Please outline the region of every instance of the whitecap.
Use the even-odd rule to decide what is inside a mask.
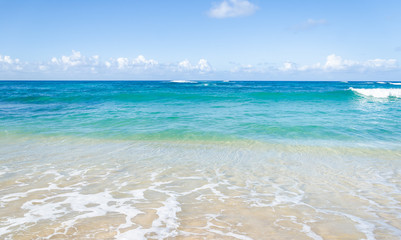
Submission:
[[[381,98],[396,97],[401,98],[401,89],[393,88],[387,88],[389,89],[381,88],[374,88],[370,89],[362,88],[354,88],[350,87],[349,90],[351,90],[361,95],[379,98]]]
[[[184,80],[173,80],[169,82],[173,83],[198,83],[196,81]]]
[[[395,82],[391,82],[388,84],[395,85],[401,85],[401,83],[399,82],[397,82],[393,83]]]

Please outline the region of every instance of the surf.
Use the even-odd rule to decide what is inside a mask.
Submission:
[[[348,89],[360,95],[371,97],[380,98],[387,98],[392,97],[401,98],[401,89],[395,88],[374,88],[370,89],[364,88],[355,88],[351,87]]]

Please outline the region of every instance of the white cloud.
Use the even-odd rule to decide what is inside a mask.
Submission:
[[[110,68],[111,67],[111,63],[108,61],[106,61],[105,64],[107,68]]]
[[[82,58],[81,53],[73,50],[73,54],[70,56],[62,56],[61,58],[61,62],[66,65],[73,66],[81,64],[82,60]]]
[[[206,59],[202,58],[197,61],[192,63],[188,60],[170,63],[160,63],[154,59],[147,58],[141,54],[136,57],[126,57],[124,56],[103,60],[98,55],[90,56],[86,56],[77,51],[73,51],[70,55],[54,57],[45,62],[24,62],[9,56],[0,55],[0,78],[5,79],[17,78],[26,79],[32,78],[39,79],[146,79],[167,79],[171,78],[206,79],[220,79],[228,77],[238,79],[286,79],[293,79],[302,76],[306,78],[314,75],[330,77],[334,74],[354,74],[351,76],[385,76],[385,72],[391,75],[386,76],[398,77],[401,70],[401,66],[396,59],[389,59],[375,58],[368,60],[353,60],[347,59],[335,54],[328,55],[324,61],[311,64],[303,65],[289,61],[285,62],[281,65],[276,65],[272,63],[247,64],[237,63],[229,63],[235,65],[230,69],[223,69],[216,71]]]
[[[135,58],[123,57],[111,58],[105,61],[101,61],[100,57],[96,55],[91,57],[87,57],[83,55],[78,51],[72,51],[72,55],[68,56],[54,57],[46,64],[41,64],[37,66],[37,69],[45,72],[60,71],[64,71],[70,73],[103,73],[110,74],[114,73],[135,74],[140,74],[145,73],[159,75],[167,74],[177,72],[184,72],[197,74],[201,74],[211,72],[212,68],[206,59],[200,59],[197,64],[192,64],[187,60],[177,63],[166,63],[162,64],[153,59],[147,59],[144,55],[139,55]]]
[[[347,68],[358,64],[357,62],[349,60],[343,60],[343,58],[334,54],[332,54],[328,56],[326,62],[323,67],[323,69],[328,70],[343,70]]]
[[[11,59],[11,57],[9,56],[4,56],[4,57],[0,55],[0,62],[6,64],[10,64],[14,63],[15,60]]]
[[[233,17],[248,16],[253,14],[258,8],[257,6],[246,0],[224,0],[224,1],[218,4],[216,4],[209,10],[208,15],[213,18],[228,18]]]
[[[122,69],[126,68],[129,64],[129,62],[128,58],[119,57],[121,58],[117,58],[118,69]]]
[[[99,57],[100,56],[96,55],[89,57],[84,56],[78,51],[72,50],[72,54],[68,56],[62,56],[59,58],[55,57],[51,58],[50,62],[49,62],[47,67],[43,65],[39,66],[39,69],[44,71],[57,68],[65,71],[68,70],[81,70],[84,68],[91,68],[99,65]]]
[[[312,74],[313,72],[317,73],[346,72],[354,73],[369,72],[369,73],[376,72],[382,72],[392,70],[401,70],[401,67],[396,59],[376,59],[360,61],[344,59],[340,56],[333,54],[331,54],[326,57],[326,61],[322,63],[319,62],[314,64],[306,65],[300,65],[296,63],[288,61],[284,62],[281,66],[275,66],[271,64],[259,64],[253,65],[247,64],[238,64],[229,71],[232,73],[237,73],[258,74],[265,75],[278,74],[277,76],[296,73]]]
[[[292,71],[297,69],[296,64],[291,62],[285,62],[281,68],[280,66],[279,70],[286,72],[287,71]]]
[[[191,70],[193,67],[191,63],[187,60],[182,60],[184,61],[179,62],[178,66],[180,70]]]
[[[200,72],[208,72],[212,70],[211,66],[209,64],[206,59],[200,59],[197,65],[197,70],[198,68]]]
[[[104,65],[108,68],[116,68],[119,70],[127,71],[134,70],[138,71],[157,68],[159,64],[156,60],[152,59],[147,59],[142,55],[140,55],[134,59],[125,57],[120,57],[116,59],[111,58],[109,61],[105,61]]]
[[[139,55],[138,57],[133,60],[132,64],[137,65],[158,65],[158,62],[152,59],[147,60],[143,55]]]
[[[177,68],[178,71],[195,71],[200,73],[204,73],[212,71],[212,67],[211,66],[206,59],[200,59],[196,65],[192,65],[189,60],[184,60],[180,62],[179,62],[177,67],[173,66],[172,65],[173,69],[176,68]]]
[[[393,69],[398,67],[398,64],[396,59],[372,59],[374,60],[369,60],[364,63],[365,68],[366,67],[373,68],[378,68]]]
[[[363,61],[359,61],[343,59],[343,57],[333,54],[327,56],[325,63],[318,63],[310,65],[305,65],[298,67],[294,64],[289,64],[288,62],[284,63],[282,67],[279,68],[279,70],[284,71],[292,70],[299,71],[317,70],[324,71],[350,71],[348,70],[357,71],[367,71],[371,70],[382,71],[394,69],[399,68],[397,60],[393,59],[376,59]]]
[[[3,71],[19,71],[23,70],[23,65],[26,65],[23,63],[17,58],[14,59],[9,56],[4,56],[0,55],[0,70]]]

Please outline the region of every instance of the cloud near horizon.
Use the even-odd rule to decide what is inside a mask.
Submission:
[[[278,68],[282,71],[323,71],[327,72],[340,71],[350,71],[363,72],[372,70],[381,71],[399,69],[400,67],[396,59],[375,59],[363,61],[357,61],[344,59],[340,56],[334,55],[336,54],[332,54],[327,56],[325,63],[318,63],[311,65],[306,65],[298,66],[297,64],[290,62],[285,62],[282,67]]]
[[[268,74],[279,73],[283,74],[294,73],[325,73],[348,72],[360,73],[372,71],[381,72],[393,70],[401,70],[401,67],[396,59],[380,59],[380,58],[363,61],[359,61],[344,59],[340,56],[333,54],[331,54],[326,57],[326,61],[323,63],[318,62],[314,64],[308,65],[300,65],[296,63],[288,61],[281,64],[281,66],[276,66],[264,64],[259,64],[256,66],[250,64],[244,65],[239,64],[230,70],[233,73],[251,73]]]
[[[48,62],[39,62],[23,63],[18,59],[11,58],[10,56],[4,56],[0,55],[0,73],[32,73],[50,76],[63,74],[67,76],[82,74],[86,76],[99,76],[115,74],[120,76],[123,75],[135,77],[136,76],[149,76],[153,75],[157,76],[164,75],[168,76],[181,73],[188,75],[202,75],[208,73],[213,72],[213,68],[207,60],[202,58],[195,64],[186,59],[180,62],[172,63],[160,63],[153,59],[147,59],[144,55],[139,55],[135,58],[125,57],[110,58],[106,60],[102,60],[99,55],[89,56],[82,55],[79,51],[72,50],[71,55],[64,55],[60,57],[52,57]]]
[[[327,56],[325,62],[318,62],[314,64],[306,65],[302,65],[292,62],[285,62],[280,65],[268,64],[237,64],[233,68],[216,70],[211,65],[206,59],[202,58],[195,64],[186,59],[179,62],[167,63],[161,63],[154,59],[149,59],[142,55],[133,58],[127,57],[110,58],[106,60],[102,60],[100,56],[96,55],[92,56],[84,56],[78,51],[73,50],[71,54],[59,57],[52,57],[48,62],[23,62],[16,58],[0,55],[0,79],[7,79],[7,75],[12,76],[16,79],[20,76],[22,78],[29,79],[29,76],[37,76],[37,78],[61,78],[82,79],[86,78],[91,79],[112,79],[116,78],[133,79],[158,79],[181,78],[198,79],[202,78],[209,79],[222,79],[228,77],[233,77],[244,78],[249,77],[264,78],[268,76],[284,76],[296,73],[304,74],[325,73],[330,76],[330,73],[349,72],[357,74],[368,72],[384,72],[394,70],[401,71],[401,67],[396,59],[382,59],[378,58],[364,61],[359,61],[344,59],[340,56],[333,54]]]
[[[214,6],[210,9],[208,13],[209,17],[222,19],[223,18],[230,18],[253,15],[252,14],[259,8],[257,6],[250,2],[246,0],[224,0],[218,4],[214,4]]]
[[[86,71],[96,72],[96,68],[100,67],[100,60],[98,54],[90,57],[83,56],[79,51],[72,50],[72,54],[68,56],[62,56],[59,58],[55,57],[51,58],[50,62],[39,65],[39,70],[44,71]]]
[[[0,55],[0,71],[19,71],[23,69],[23,67],[24,63],[23,63],[17,58],[14,59],[9,56],[6,56]]]

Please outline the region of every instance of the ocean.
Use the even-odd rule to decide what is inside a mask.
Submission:
[[[176,80],[172,81],[0,81],[0,239],[369,239],[399,239],[401,235],[401,126],[401,82],[345,82],[219,81]]]

